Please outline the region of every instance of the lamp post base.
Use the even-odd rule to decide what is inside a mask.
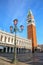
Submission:
[[[14,59],[12,59],[11,63],[12,63],[16,65],[18,62],[17,58],[16,60]]]

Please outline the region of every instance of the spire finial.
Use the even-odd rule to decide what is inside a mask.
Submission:
[[[34,18],[34,17],[31,10],[29,10],[27,18],[35,19]]]
[[[30,9],[28,13],[28,16],[33,16],[31,9]]]

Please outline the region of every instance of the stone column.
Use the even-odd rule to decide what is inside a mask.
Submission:
[[[12,52],[14,53],[14,46]]]
[[[9,53],[11,53],[11,47],[9,47]]]
[[[6,54],[8,51],[7,50],[7,46],[6,49]]]

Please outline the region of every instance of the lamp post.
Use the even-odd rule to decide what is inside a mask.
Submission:
[[[17,59],[16,58],[16,53],[17,55],[16,50],[16,32],[19,31],[17,32],[22,32],[24,28],[24,26],[22,25],[20,25],[20,31],[17,26],[18,22],[18,19],[14,19],[13,21],[14,25],[14,29],[13,26],[10,26],[10,29],[11,33],[15,32],[15,36],[14,45],[14,56],[12,62],[15,63],[16,63]]]

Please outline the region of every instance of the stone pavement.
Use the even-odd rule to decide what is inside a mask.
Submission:
[[[43,53],[33,53],[35,54],[30,53],[32,54],[28,53],[26,54],[19,54],[17,55],[17,59],[18,61],[16,65],[43,65]],[[0,54],[0,65],[15,65],[11,63],[12,57],[13,59],[13,54]]]
[[[1,65],[27,65],[27,64],[20,62],[19,62],[15,64],[13,64],[9,62],[3,61],[1,59],[0,64]]]
[[[0,65],[29,65],[22,62],[17,62],[16,64],[10,63],[12,62],[8,59],[1,57],[0,58]]]
[[[43,53],[35,53],[31,54],[26,54],[26,57],[25,55],[21,57],[22,58],[18,60],[22,62],[23,62],[29,65],[29,64],[32,65],[43,65]]]

